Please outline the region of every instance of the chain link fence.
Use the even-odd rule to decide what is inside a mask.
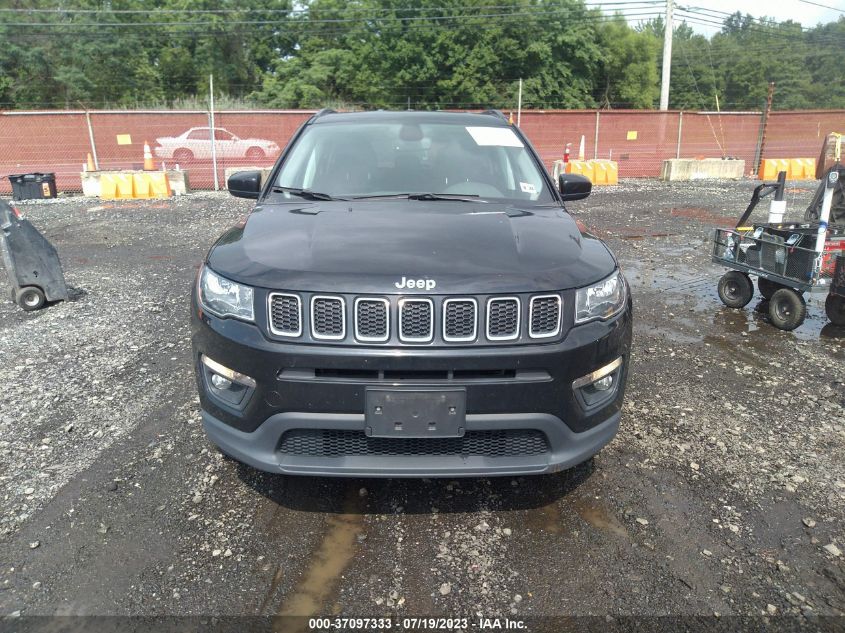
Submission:
[[[156,167],[187,169],[192,189],[213,189],[215,180],[209,112],[199,111],[63,111],[39,112],[9,111],[0,114],[0,194],[12,191],[7,175],[37,172],[55,172],[59,191],[81,192],[80,174],[90,152],[99,169],[142,169],[144,142],[150,145]],[[521,126],[548,167],[564,154],[565,146],[571,143],[571,158],[576,158],[583,135],[586,157],[617,160],[620,177],[658,177],[664,160],[670,158],[710,158],[733,157],[746,160],[746,173],[750,173],[760,157],[763,117],[761,112],[733,112],[729,113],[632,111],[522,111]],[[225,187],[225,169],[232,167],[270,167],[294,132],[314,111],[257,110],[253,111],[217,111],[213,114],[218,185]],[[773,112],[768,118],[763,158],[802,158],[817,157],[826,134],[845,131],[845,110]]]

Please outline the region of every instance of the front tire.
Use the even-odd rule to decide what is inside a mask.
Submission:
[[[833,294],[829,294],[825,302],[825,311],[830,321],[835,325],[840,327],[845,326],[845,297]]]
[[[790,331],[795,329],[803,323],[806,317],[806,303],[803,297],[797,292],[790,288],[781,288],[774,293],[769,303],[769,316],[772,323],[775,327],[785,331]]]
[[[251,147],[245,152],[245,157],[251,160],[262,160],[266,157],[265,153],[261,148],[257,147]]]
[[[16,300],[19,306],[25,311],[33,311],[42,308],[46,302],[46,298],[44,292],[39,288],[33,286],[21,288],[17,295]]]
[[[734,308],[742,308],[750,302],[753,296],[753,285],[750,278],[747,274],[737,271],[732,270],[724,274],[720,279],[718,285],[718,294],[720,299],[727,307]]]
[[[194,159],[194,155],[192,151],[185,148],[181,148],[174,151],[173,156],[173,160],[179,163],[188,163]]]

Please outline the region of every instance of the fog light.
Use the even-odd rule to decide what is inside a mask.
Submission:
[[[201,361],[212,373],[211,381],[214,386],[220,389],[226,389],[230,387],[232,382],[251,388],[256,388],[256,381],[252,378],[246,375],[231,369],[211,359],[202,354]],[[223,382],[217,383],[218,380],[229,382],[224,388]]]
[[[580,389],[589,386],[593,386],[596,390],[605,391],[613,385],[613,380],[612,375],[622,366],[623,360],[621,356],[612,362],[574,381],[573,386],[574,389]],[[602,387],[600,383],[607,379],[606,386]]]
[[[594,388],[599,391],[606,391],[612,387],[613,383],[613,375],[608,375],[594,382],[593,385]]]
[[[223,390],[229,389],[232,385],[232,381],[218,374],[212,374],[211,378],[211,382],[214,387],[218,389]]]

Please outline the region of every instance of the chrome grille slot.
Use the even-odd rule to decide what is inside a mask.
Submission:
[[[302,333],[302,310],[300,297],[294,294],[278,293],[270,293],[268,300],[269,321],[271,333],[281,336],[292,337],[299,337]]]
[[[503,297],[489,300],[487,306],[487,338],[492,341],[514,340],[519,337],[520,317],[520,301],[518,297]]]
[[[475,299],[447,299],[444,303],[443,326],[443,339],[448,342],[466,342],[475,340],[477,333],[477,304]]]
[[[355,339],[364,342],[386,342],[389,337],[389,303],[386,299],[376,298],[357,298],[355,302]]]
[[[544,338],[556,336],[560,332],[561,316],[561,299],[559,295],[540,295],[531,298],[529,320],[530,324],[529,333],[530,337],[535,338]]]
[[[399,301],[399,339],[404,342],[428,342],[432,340],[434,331],[434,316],[433,303],[431,299],[404,298]]]
[[[342,297],[318,295],[311,298],[311,327],[312,335],[315,339],[330,340],[340,340],[346,337],[346,325],[345,304]]]

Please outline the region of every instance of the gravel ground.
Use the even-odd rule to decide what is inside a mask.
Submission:
[[[203,437],[190,363],[187,295],[199,261],[215,237],[250,209],[251,203],[212,193],[161,202],[104,203],[80,197],[20,207],[59,249],[73,298],[36,313],[23,313],[5,298],[0,307],[0,615],[261,615],[314,614],[488,616],[589,615],[612,616],[790,616],[821,627],[815,616],[845,616],[845,331],[827,324],[819,297],[811,299],[808,321],[792,334],[775,330],[754,306],[733,311],[721,305],[714,290],[721,270],[709,262],[708,231],[740,215],[756,182],[668,185],[652,181],[629,181],[571,205],[571,211],[614,248],[633,287],[636,316],[633,362],[621,433],[595,460],[560,475],[534,478],[405,481],[287,478],[259,473],[221,456]],[[812,183],[792,183],[788,208],[801,209],[810,200]]]

